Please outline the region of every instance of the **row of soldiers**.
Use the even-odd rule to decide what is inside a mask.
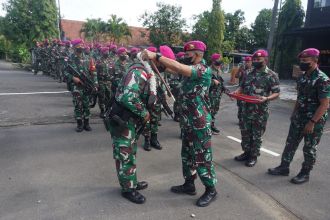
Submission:
[[[117,49],[115,45],[100,47],[89,54],[84,52],[86,47],[81,39],[71,41],[73,52],[67,62],[64,73],[67,83],[71,85],[78,133],[85,129],[90,132],[89,117],[89,102],[90,94],[98,94],[100,101],[101,116],[105,118],[106,127],[112,138],[113,153],[116,164],[117,173],[122,192],[122,196],[135,203],[142,204],[147,200],[139,191],[147,188],[148,183],[144,181],[138,181],[136,174],[136,163],[137,141],[140,135],[144,133],[145,141],[144,148],[149,151],[151,143],[156,149],[161,149],[157,136],[159,118],[161,111],[158,107],[160,99],[156,96],[164,91],[157,89],[162,78],[159,72],[165,72],[170,74],[169,81],[176,99],[174,104],[175,120],[180,122],[182,145],[181,155],[183,176],[185,180],[183,184],[171,187],[171,192],[192,195],[196,195],[195,180],[199,176],[205,188],[205,192],[197,201],[197,206],[203,207],[208,205],[216,198],[217,192],[215,188],[217,180],[213,163],[211,136],[220,132],[215,126],[215,116],[218,112],[221,95],[229,92],[224,85],[221,75],[221,54],[213,54],[211,58],[212,62],[210,66],[206,65],[204,59],[206,45],[200,41],[190,41],[184,45],[184,53],[180,53],[175,56],[170,47],[162,46],[158,49],[153,47],[139,52],[137,48],[135,54],[132,48],[129,58],[127,49],[122,47]],[[315,49],[308,49],[299,54],[300,67],[304,74],[297,80],[298,90],[298,98],[291,119],[290,129],[282,156],[281,165],[267,171],[272,175],[288,175],[290,163],[301,140],[305,139],[304,153],[305,159],[300,172],[290,182],[297,184],[307,182],[316,159],[316,147],[320,140],[327,117],[327,110],[329,106],[330,90],[330,80],[317,66],[319,51]],[[238,116],[242,139],[241,145],[243,153],[235,157],[235,161],[244,161],[246,166],[254,167],[260,154],[260,150],[269,115],[269,102],[276,99],[280,92],[278,75],[267,67],[268,59],[268,53],[264,50],[258,50],[250,57],[245,57],[245,64],[240,70],[237,76],[240,80],[239,87],[233,94],[238,95],[242,94],[257,97],[259,101],[255,103],[244,101],[238,102]]]

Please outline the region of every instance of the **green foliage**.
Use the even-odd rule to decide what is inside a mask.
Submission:
[[[236,39],[237,34],[240,32],[240,27],[245,21],[244,12],[240,10],[238,10],[233,13],[226,13],[225,16],[225,39],[229,39],[235,42],[235,43],[237,42]]]
[[[302,5],[301,0],[286,0],[279,15],[278,24],[274,46],[275,64],[275,68],[280,74],[281,78],[290,78],[292,71],[292,66],[296,61],[296,57],[299,52],[301,44],[300,40],[294,36],[290,36],[284,35],[288,32],[294,29],[300,28],[302,27],[305,14]]]
[[[29,56],[28,49],[34,45],[35,41],[40,41],[46,38],[54,38],[58,37],[58,14],[55,0],[9,0],[2,6],[6,12],[6,16],[0,20],[0,34],[4,35],[8,45],[10,45],[6,53],[12,59],[16,62],[28,62]]]
[[[87,19],[87,21],[83,26],[80,32],[85,34],[85,38],[90,41],[97,42],[104,41],[119,42],[122,38],[126,37],[131,36],[128,26],[123,20],[122,18],[118,17],[115,15],[110,15],[110,19],[106,22],[101,20],[100,18],[96,19]]]
[[[194,40],[206,41],[204,40],[207,39],[208,30],[209,26],[209,22],[210,12],[208,11],[204,11],[203,13],[193,17],[196,22],[193,27],[192,30],[191,38]]]
[[[208,34],[207,38],[208,54],[211,54],[222,50],[222,43],[224,39],[225,24],[224,23],[224,15],[222,10],[221,9],[221,0],[213,0],[213,5],[212,10],[209,17],[209,24],[213,24],[208,26]]]
[[[270,9],[262,9],[259,13],[259,14],[256,18],[254,24],[252,24],[252,31],[254,38],[255,44],[255,48],[266,48],[267,46],[268,37],[270,32],[270,27],[272,15],[272,10]]]
[[[254,40],[254,36],[252,30],[246,27],[246,26],[242,26],[236,34],[235,40],[236,46],[235,44],[235,49],[239,51],[249,52],[253,52],[254,48],[255,41]]]
[[[157,46],[165,44],[170,45],[178,45],[182,44],[182,40],[183,30],[186,25],[186,21],[181,16],[181,12],[182,8],[178,6],[175,6],[158,2],[157,4],[158,10],[155,12],[150,14],[146,12],[139,18],[142,20],[143,26],[149,29],[150,33],[150,40],[153,44]]]

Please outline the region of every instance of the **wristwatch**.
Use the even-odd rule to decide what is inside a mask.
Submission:
[[[162,57],[162,54],[160,53],[156,53],[156,61],[159,61],[160,57]]]

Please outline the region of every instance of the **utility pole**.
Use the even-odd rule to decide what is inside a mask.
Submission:
[[[58,23],[59,35],[59,39],[62,40],[61,38],[62,36],[62,32],[61,17],[60,2],[60,0],[58,0]]]
[[[275,0],[273,9],[272,14],[272,18],[271,23],[270,32],[267,45],[267,49],[269,54],[271,54],[271,51],[273,43],[275,31],[276,27],[277,19],[278,10],[279,0]]]

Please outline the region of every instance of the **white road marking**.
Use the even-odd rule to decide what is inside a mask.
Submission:
[[[55,92],[33,92],[17,93],[0,93],[0,96],[4,96],[17,95],[28,95],[43,94],[59,94],[64,93],[68,93],[71,91],[57,91]]]
[[[269,150],[262,147],[261,148],[260,150],[273,156],[276,156],[277,157],[281,155],[277,153]],[[241,140],[232,136],[228,136],[226,137],[239,143],[243,142]]]

